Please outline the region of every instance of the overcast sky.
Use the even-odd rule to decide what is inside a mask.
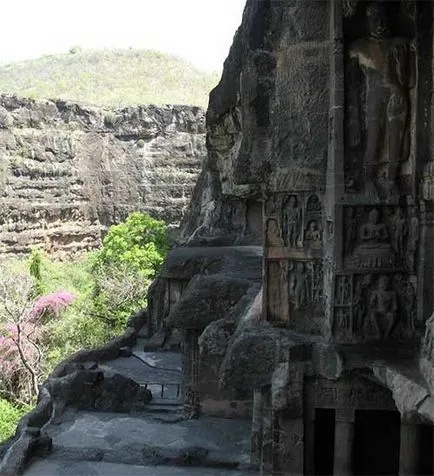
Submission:
[[[247,0],[35,0],[1,0],[2,21],[0,31],[0,63],[37,57],[45,54],[66,53],[72,46],[81,46],[85,48],[126,48],[130,47],[156,49],[178,55],[190,61],[200,69],[220,71],[231,45],[233,36],[241,21],[242,11]]]

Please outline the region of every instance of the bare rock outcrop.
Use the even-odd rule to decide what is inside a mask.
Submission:
[[[175,226],[179,223],[190,198],[205,152],[204,110],[191,106],[141,106],[112,110],[61,101],[35,101],[2,94],[0,103],[0,253],[20,253],[28,251],[30,246],[44,246],[48,252],[72,252],[89,249],[98,245],[107,227],[124,219],[132,211],[145,211]]]

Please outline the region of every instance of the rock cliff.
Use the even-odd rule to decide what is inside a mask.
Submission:
[[[2,94],[0,103],[0,254],[27,252],[31,246],[43,246],[50,252],[74,252],[98,246],[107,227],[122,220],[132,211],[140,210],[167,221],[172,226],[178,225],[191,195],[205,152],[205,117],[202,108],[186,106],[141,106],[112,110],[61,101],[36,101]]]
[[[186,417],[252,417],[251,462],[262,474],[433,474],[432,446],[434,414],[434,254],[433,99],[433,3],[412,0],[373,2],[358,0],[247,0],[242,22],[224,67],[221,81],[211,94],[207,117],[207,156],[181,228],[180,246],[172,251],[150,290],[146,315],[150,337],[144,348],[181,346],[183,357],[181,392]]]

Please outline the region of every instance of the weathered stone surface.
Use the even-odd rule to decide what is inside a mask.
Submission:
[[[43,246],[49,252],[74,252],[93,248],[98,245],[107,227],[124,219],[130,212],[140,210],[167,221],[170,225],[175,226],[179,223],[191,194],[205,154],[204,142],[205,138],[204,111],[197,107],[183,106],[142,106],[111,110],[59,101],[36,101],[4,95],[0,97],[0,183],[2,190],[0,197],[0,253],[25,253],[32,245]]]
[[[61,377],[48,379],[47,385],[52,398],[54,401],[57,412],[62,411],[66,406],[71,405],[75,406],[80,409],[93,409],[102,411],[127,412],[133,410],[143,410],[152,398],[151,392],[143,388],[136,382],[122,375],[118,374],[109,375],[98,369],[93,370],[79,370]]]
[[[317,424],[336,436],[323,472],[343,475],[365,471],[353,465],[374,464],[366,473],[379,474],[384,461],[390,463],[387,474],[408,473],[416,464],[416,452],[427,452],[423,445],[404,448],[409,435],[418,433],[410,425],[433,420],[434,331],[432,320],[434,297],[434,220],[432,163],[433,3],[409,0],[389,2],[294,0],[284,2],[248,0],[219,84],[211,94],[207,118],[207,156],[181,228],[181,246],[173,252],[149,294],[149,333],[167,340],[167,326],[182,328],[179,344],[183,352],[182,392],[185,415],[191,418],[207,412],[247,407],[254,392],[253,459],[263,474],[316,474],[315,434]],[[365,453],[357,464],[359,420],[364,411],[373,440],[366,439],[368,450],[377,453],[375,459]],[[389,420],[391,426],[385,429],[368,415],[373,411]],[[262,259],[253,249],[263,248]]]
[[[168,318],[168,325],[173,327],[189,329],[203,329],[212,322],[228,315],[247,291],[250,285],[249,281],[245,280],[231,278],[224,275],[216,275],[208,276],[200,275],[193,278],[188,285],[183,295],[180,300],[171,311]]]

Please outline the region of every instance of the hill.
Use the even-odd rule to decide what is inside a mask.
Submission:
[[[113,107],[120,107],[141,104],[187,104],[207,107],[209,91],[218,83],[218,73],[203,73],[181,58],[150,50],[83,50],[74,47],[68,54],[44,56],[37,59],[11,63],[6,65],[0,65],[0,93],[14,93],[21,96],[39,99],[63,99],[97,105]]]

